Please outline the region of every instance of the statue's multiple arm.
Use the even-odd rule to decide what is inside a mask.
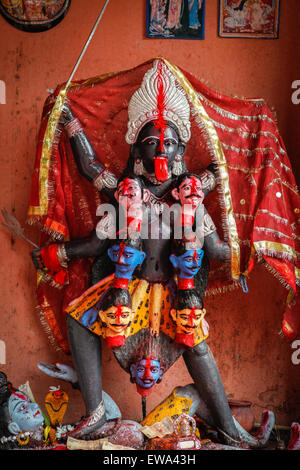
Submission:
[[[83,129],[79,120],[73,114],[68,104],[64,104],[61,121],[69,138],[75,161],[78,167],[79,172],[99,190],[105,194],[112,199],[117,185],[117,179],[115,175],[103,165],[99,161],[91,144]]]
[[[54,251],[61,268],[66,268],[69,261],[78,258],[88,258],[102,255],[107,250],[109,242],[107,238],[99,239],[94,229],[89,236],[81,239],[73,240],[62,243],[52,244],[43,248],[35,250],[31,253],[32,259],[36,269],[51,269],[50,265],[46,265],[49,258],[49,248]]]
[[[213,260],[218,260],[229,263],[231,259],[231,253],[230,246],[226,241],[221,240],[217,232],[216,227],[212,219],[208,213],[206,209],[204,209],[203,225],[204,237],[204,243],[203,247],[208,257]]]
[[[231,258],[231,252],[229,244],[219,238],[217,231],[215,231],[205,237],[204,244],[204,249],[210,259],[221,260],[219,261],[230,262]]]

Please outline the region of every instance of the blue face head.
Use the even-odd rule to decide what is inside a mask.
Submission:
[[[21,392],[17,391],[17,392],[11,395],[8,402],[8,408],[11,421],[9,424],[9,430],[14,434],[18,434],[18,432],[32,431],[39,428],[44,422],[44,419],[41,411],[37,403],[31,402],[27,396]]]
[[[134,271],[137,266],[142,264],[145,258],[146,254],[142,251],[130,246],[121,244],[116,244],[108,249],[108,254],[110,258],[115,265],[115,277],[120,277],[130,279]]]
[[[134,378],[136,383],[143,389],[149,389],[154,386],[157,382],[161,378],[163,374],[163,370],[161,367],[159,360],[155,360],[148,358],[141,360],[137,364],[132,364],[130,368],[132,377]]]
[[[203,249],[198,249],[194,250],[188,250],[181,255],[177,256],[173,254],[170,256],[170,260],[175,269],[179,270],[179,277],[182,278],[188,278],[186,279],[192,278],[197,274],[201,266],[204,253]]]

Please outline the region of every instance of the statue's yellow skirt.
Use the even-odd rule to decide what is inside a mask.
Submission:
[[[176,335],[176,326],[170,315],[172,293],[169,286],[159,283],[150,283],[145,280],[137,278],[133,278],[129,285],[129,290],[132,300],[132,308],[135,312],[135,316],[129,328],[128,335],[135,335],[139,330],[150,327],[153,332],[158,334],[160,330],[174,340]],[[66,310],[68,314],[80,323],[85,312],[95,306],[105,292],[111,285],[114,279],[114,275],[111,275],[97,283],[86,291],[79,297],[70,303]],[[97,335],[105,337],[106,328],[102,324],[99,314],[94,323],[85,327]],[[203,332],[202,321],[200,325],[194,332],[194,345],[199,344],[209,336]]]

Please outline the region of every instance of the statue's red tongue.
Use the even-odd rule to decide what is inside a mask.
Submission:
[[[155,176],[158,181],[166,181],[168,178],[168,162],[166,157],[155,157],[154,160],[154,164]]]

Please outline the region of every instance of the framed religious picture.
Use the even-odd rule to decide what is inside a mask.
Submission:
[[[277,39],[279,30],[279,16],[280,0],[220,0],[219,19],[219,36],[224,37],[258,38]]]
[[[48,30],[58,24],[65,16],[70,6],[71,0],[0,0],[0,12],[5,19],[13,26],[23,31],[32,32],[40,32]]]
[[[205,0],[147,0],[147,37],[150,38],[177,39],[204,39],[205,23]]]

